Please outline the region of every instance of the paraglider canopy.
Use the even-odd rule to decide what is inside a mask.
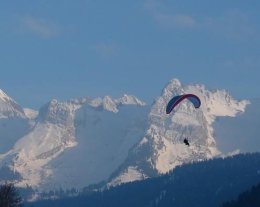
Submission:
[[[200,100],[196,95],[192,94],[184,94],[182,95],[174,96],[168,103],[166,109],[166,113],[169,114],[170,114],[173,109],[180,103],[185,99],[187,99],[193,104],[195,108],[199,108],[201,104],[201,101]]]

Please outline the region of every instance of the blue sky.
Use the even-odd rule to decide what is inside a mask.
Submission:
[[[113,0],[109,1],[87,0],[45,0],[37,1],[33,0],[19,1],[2,0],[0,8],[0,88],[23,106],[36,109],[53,98],[60,100],[86,96],[95,97],[107,95],[118,97],[125,93],[135,95],[148,103],[152,103],[153,99],[160,95],[162,89],[172,78],[177,78],[185,84],[190,83],[201,83],[212,89],[227,89],[235,97],[239,99],[260,97],[260,85],[259,81],[260,73],[260,17],[259,13],[260,2],[256,0],[247,1],[241,0],[222,0],[216,1],[202,0],[198,1],[190,0],[149,0],[127,1]]]

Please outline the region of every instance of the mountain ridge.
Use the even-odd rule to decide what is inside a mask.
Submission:
[[[127,182],[132,176],[132,180],[138,179],[144,177],[152,177],[159,174],[165,173],[177,166],[187,162],[204,159],[208,159],[221,154],[217,148],[213,134],[214,132],[212,124],[217,116],[235,116],[239,113],[243,113],[250,101],[237,101],[233,98],[224,90],[219,90],[211,91],[207,90],[205,86],[201,84],[195,84],[183,86],[178,79],[173,79],[163,88],[161,95],[155,101],[149,114],[149,126],[144,137],[130,153],[131,153],[126,163],[119,170],[117,175],[111,178],[108,185],[116,185],[123,182],[126,177]],[[200,97],[202,103],[200,109],[196,109],[187,100],[175,108],[177,109],[168,116],[165,112],[165,108],[169,100],[174,96],[188,93],[193,93]],[[191,145],[188,149],[183,143],[183,138],[189,137]],[[133,177],[135,173],[137,177]],[[140,157],[145,159],[140,159]]]
[[[234,117],[243,113],[250,102],[246,100],[236,101],[226,90],[209,90],[202,84],[182,85],[178,79],[173,79],[164,87],[160,96],[156,98],[152,106],[146,104],[134,96],[125,94],[121,97],[115,99],[109,96],[101,98],[76,98],[63,102],[53,99],[42,107],[39,112],[24,110],[26,123],[31,126],[24,133],[13,142],[0,154],[0,165],[4,168],[8,168],[16,174],[21,175],[13,181],[20,187],[28,185],[41,190],[76,187],[81,188],[85,186],[106,181],[108,186],[112,186],[127,182],[149,178],[163,174],[184,163],[207,159],[221,155],[216,143],[213,125],[216,118],[222,116]],[[180,104],[172,114],[166,115],[165,110],[167,102],[176,94],[193,93],[199,96],[202,101],[201,109],[196,110],[187,100]],[[189,149],[182,143],[184,137],[188,137],[191,144]]]

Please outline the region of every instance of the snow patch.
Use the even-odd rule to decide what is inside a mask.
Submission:
[[[125,172],[124,172],[119,176],[113,180],[109,183],[106,185],[109,187],[115,186],[123,183],[134,182],[132,181],[142,180],[148,178],[145,174],[138,170],[137,166],[131,166],[127,168]]]
[[[25,108],[23,109],[26,116],[30,119],[34,119],[38,116],[39,112],[29,108]]]

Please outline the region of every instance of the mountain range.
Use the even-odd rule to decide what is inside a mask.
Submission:
[[[259,100],[236,100],[225,90],[208,90],[203,84],[196,84],[182,85],[179,80],[173,78],[163,89],[161,94],[157,97],[152,105],[148,105],[133,95],[124,95],[117,99],[107,96],[100,98],[91,98],[87,97],[73,99],[63,102],[54,99],[44,105],[37,111],[22,107],[0,89],[0,177],[1,181],[12,180],[19,187],[29,186],[40,191],[63,188],[70,188],[74,187],[80,189],[86,186],[99,183],[108,186],[113,186],[124,183],[156,176],[166,173],[182,164],[222,156],[226,156],[242,152],[258,151],[260,144],[257,140],[259,124]],[[168,102],[173,96],[186,93],[193,93],[200,97],[202,103],[200,108],[196,109],[187,101],[183,101],[170,116],[165,113],[165,108]],[[183,138],[188,138],[190,142],[190,148],[183,144]],[[248,126],[250,131],[245,127],[240,126]]]

